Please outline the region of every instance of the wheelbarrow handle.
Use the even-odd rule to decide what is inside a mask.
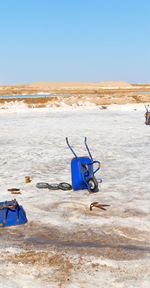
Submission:
[[[85,137],[84,142],[89,155],[91,160],[93,161],[93,157],[92,157],[91,153],[87,144],[87,137]]]
[[[77,155],[76,154],[70,145],[68,139],[68,137],[66,137],[66,142],[68,146],[74,155],[76,159],[77,157]]]

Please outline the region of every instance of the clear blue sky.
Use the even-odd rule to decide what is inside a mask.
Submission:
[[[83,82],[118,81],[122,80],[132,83],[150,83],[150,0],[0,0],[0,85],[7,84],[31,83],[35,81],[79,81]]]

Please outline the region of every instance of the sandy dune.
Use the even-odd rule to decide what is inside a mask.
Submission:
[[[72,82],[35,82],[31,84],[31,87],[45,88],[56,89],[68,88],[75,89],[80,89],[87,88],[85,89],[98,88],[105,88],[109,87],[118,88],[122,88],[126,87],[130,88],[133,86],[123,81],[107,81],[105,82],[96,83]]]
[[[68,90],[69,94],[86,94],[90,93],[92,94],[103,93],[107,93],[107,89],[109,92],[113,91],[113,92],[117,91],[125,92],[130,91],[134,92],[145,91],[145,90],[149,92],[150,90],[150,84],[130,84],[124,81],[105,81],[107,82],[92,83],[70,82],[35,82],[31,84],[14,85],[0,86],[0,95],[22,94],[38,93],[43,92],[65,94]]]

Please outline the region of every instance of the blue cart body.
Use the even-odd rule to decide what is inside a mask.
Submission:
[[[93,168],[91,159],[88,157],[80,157],[78,158],[73,158],[71,162],[71,167],[72,181],[72,185],[74,190],[85,189],[89,188],[88,187],[87,182],[89,178],[89,175],[93,175]],[[87,166],[89,167],[88,170],[88,172],[86,168]]]

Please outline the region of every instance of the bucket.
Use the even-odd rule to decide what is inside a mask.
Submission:
[[[31,177],[27,176],[25,178],[25,183],[30,183],[30,178]]]

